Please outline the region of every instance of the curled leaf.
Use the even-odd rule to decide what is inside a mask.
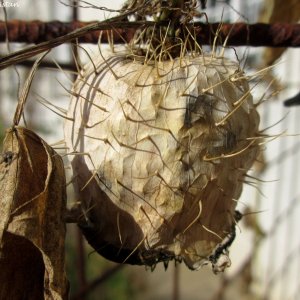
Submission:
[[[64,220],[66,203],[66,190],[64,168],[62,160],[59,155],[38,136],[26,128],[15,126],[7,131],[3,145],[3,153],[0,162],[0,212],[1,216],[0,223],[0,299],[67,299],[68,285],[64,270],[64,250],[65,224]]]

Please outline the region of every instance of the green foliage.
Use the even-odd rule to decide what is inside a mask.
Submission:
[[[126,271],[127,270],[123,270],[118,272],[107,280],[103,285],[94,291],[89,299],[90,300],[96,300],[102,298],[100,299],[107,300],[133,300],[135,299],[134,294],[134,289]]]

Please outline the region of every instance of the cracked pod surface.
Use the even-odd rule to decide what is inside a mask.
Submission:
[[[115,261],[151,265],[174,258],[185,262],[189,268],[196,269],[205,262],[211,261],[216,270],[222,270],[229,265],[229,259],[220,258],[221,254],[227,254],[228,239],[234,232],[235,223],[234,214],[237,201],[241,193],[244,177],[256,158],[258,151],[257,141],[259,117],[252,99],[248,83],[238,64],[223,57],[201,56],[187,56],[171,60],[145,64],[128,58],[124,55],[113,55],[105,60],[99,57],[93,57],[93,64],[89,63],[75,81],[65,129],[65,139],[69,152],[74,152],[71,161],[74,175],[73,182],[86,217],[79,224],[89,241],[99,253]]]

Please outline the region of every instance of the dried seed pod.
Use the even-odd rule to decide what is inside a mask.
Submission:
[[[231,263],[227,257],[228,239],[234,236],[236,199],[240,197],[244,177],[258,153],[256,138],[258,130],[259,117],[254,105],[247,80],[238,64],[223,57],[189,55],[171,60],[145,63],[130,59],[124,55],[113,55],[107,59],[93,58],[93,64],[89,64],[75,82],[65,128],[65,139],[70,151],[74,153],[72,163],[74,174],[74,184],[86,215],[80,224],[89,241],[99,253],[115,261],[154,265],[159,261],[178,260],[183,259],[189,268],[196,269],[207,261],[211,261],[216,271],[221,271]]]
[[[6,271],[0,272],[0,299],[68,299],[68,285],[64,269],[64,249],[65,227],[64,219],[66,203],[66,188],[63,162],[59,155],[38,136],[28,129],[16,126],[7,131],[3,145],[3,152],[0,167],[0,188],[2,192],[0,196],[0,269]]]

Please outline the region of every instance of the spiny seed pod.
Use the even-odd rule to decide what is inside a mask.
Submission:
[[[196,269],[206,262],[211,261],[215,272],[222,271],[231,264],[226,251],[235,237],[235,208],[242,189],[244,177],[258,155],[258,145],[257,141],[259,117],[252,99],[247,79],[237,63],[222,57],[210,55],[188,55],[170,60],[144,63],[119,54],[115,54],[106,59],[94,56],[93,63],[88,63],[75,82],[65,128],[65,140],[70,152],[74,154],[72,162],[75,188],[85,213],[85,219],[79,224],[89,241],[99,253],[115,261],[154,266],[158,261],[183,260],[189,268]]]

